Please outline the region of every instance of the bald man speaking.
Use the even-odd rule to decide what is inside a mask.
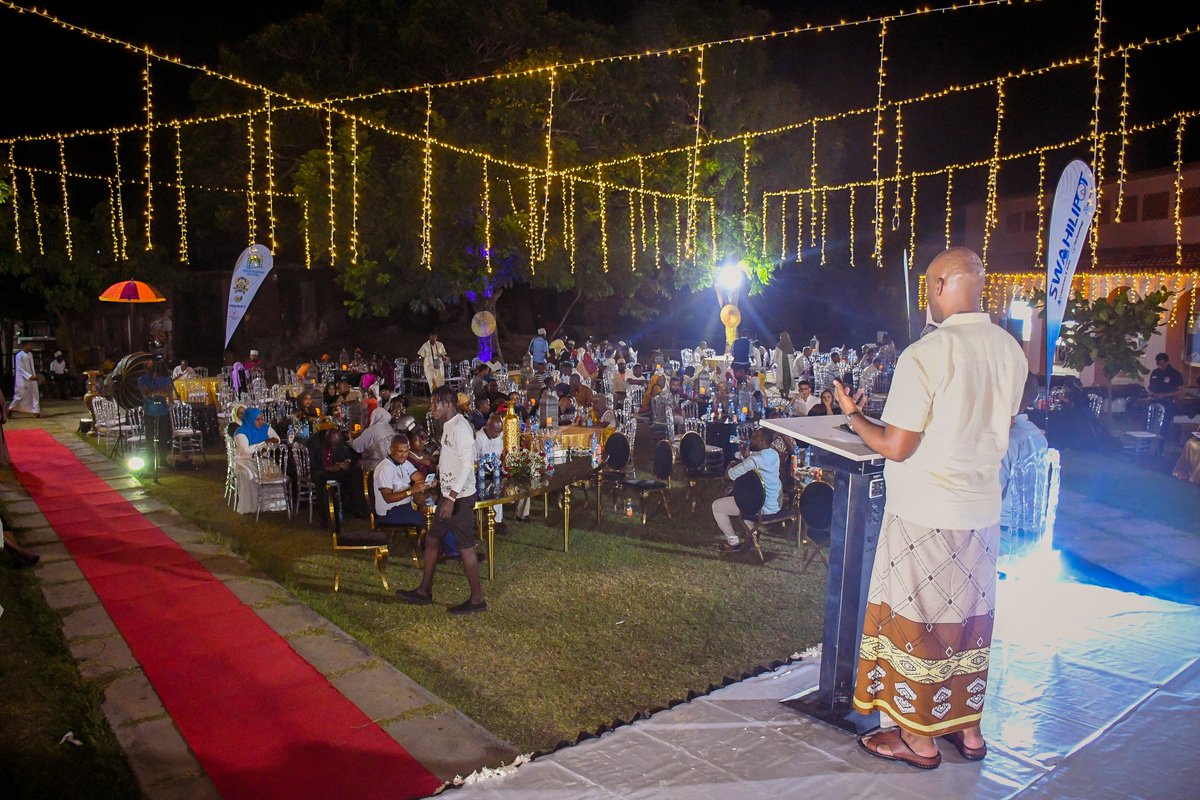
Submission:
[[[935,257],[926,272],[930,312],[939,328],[902,351],[880,425],[864,417],[840,382],[835,395],[852,429],[885,459],[886,506],[871,579],[860,650],[853,706],[864,714],[879,710],[885,715],[883,732],[859,738],[859,745],[871,755],[930,770],[942,762],[935,738],[944,737],[968,760],[982,760],[987,750],[980,728],[986,688],[994,611],[1001,494],[999,468],[1007,447],[1011,419],[1018,413],[1028,368],[1022,349],[1012,337],[979,310],[985,275],[979,256],[965,248],[952,248]]]

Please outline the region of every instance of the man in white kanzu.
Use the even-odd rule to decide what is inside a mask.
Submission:
[[[883,731],[859,738],[859,745],[872,756],[930,770],[942,763],[935,737],[945,737],[967,761],[983,760],[988,750],[981,733],[995,606],[996,568],[1001,512],[1000,465],[1008,447],[1011,419],[1018,414],[1028,369],[1024,353],[1013,337],[978,310],[986,277],[979,256],[958,246],[935,257],[926,272],[930,313],[938,328],[900,353],[880,425],[864,417],[840,381],[836,382],[836,398],[851,428],[885,460],[886,500],[865,613],[853,705],[861,714],[880,710],[885,718]]]
[[[433,603],[432,588],[440,544],[447,533],[453,532],[461,557],[462,566],[470,588],[470,597],[465,601],[448,609],[451,614],[467,614],[487,611],[487,603],[483,596],[476,547],[474,512],[476,486],[474,466],[475,431],[469,422],[458,412],[457,394],[450,386],[440,386],[431,394],[431,414],[444,425],[437,473],[442,496],[433,522],[426,536],[422,581],[416,589],[396,591],[397,598],[402,602],[415,605],[429,605]]]
[[[14,389],[13,398],[9,407],[9,412],[22,412],[32,414],[40,418],[40,393],[31,350],[31,343],[26,341],[21,344],[21,349],[15,354],[14,365]]]
[[[428,339],[419,349],[417,355],[421,359],[425,375],[431,392],[445,383],[445,374],[444,365],[447,358],[447,353],[443,344],[438,341],[438,334],[434,332],[429,335]]]

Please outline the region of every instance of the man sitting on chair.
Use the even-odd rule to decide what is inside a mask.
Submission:
[[[388,525],[409,525],[424,526],[426,520],[423,511],[413,507],[413,495],[427,488],[423,476],[409,460],[410,442],[407,434],[399,433],[392,436],[388,456],[375,467],[374,476],[375,511],[379,522]]]
[[[732,481],[751,471],[756,472],[763,483],[765,499],[759,514],[767,515],[779,512],[782,486],[780,478],[780,462],[778,453],[770,445],[772,436],[766,429],[758,428],[753,432],[748,452],[744,444],[742,450],[742,460],[731,465],[726,474],[727,478]],[[723,552],[739,552],[746,547],[734,530],[731,519],[740,514],[735,498],[731,495],[719,498],[712,503],[713,515],[725,539],[717,548]]]

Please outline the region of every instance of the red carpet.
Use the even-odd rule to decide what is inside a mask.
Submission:
[[[9,431],[6,435],[16,472],[91,584],[201,764],[225,798],[356,798],[418,798],[435,792],[442,783],[356,707],[206,569],[44,430]]]

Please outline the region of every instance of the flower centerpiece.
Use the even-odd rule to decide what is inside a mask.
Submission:
[[[503,454],[503,468],[506,475],[515,480],[536,487],[543,484],[547,475],[547,464],[544,452],[521,449],[516,449]]]

